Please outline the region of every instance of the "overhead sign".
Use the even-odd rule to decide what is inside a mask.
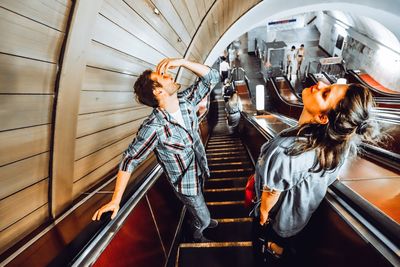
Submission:
[[[341,64],[343,59],[341,58],[343,57],[331,57],[327,58],[321,58],[320,61],[321,65],[328,65],[337,64]]]

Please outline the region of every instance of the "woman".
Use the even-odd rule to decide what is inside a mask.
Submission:
[[[232,91],[230,96],[225,105],[225,109],[227,114],[228,124],[228,125],[232,127],[235,132],[239,124],[240,118],[240,112],[242,109],[242,107],[240,99],[238,96],[236,91]]]
[[[370,141],[378,136],[379,132],[377,125],[370,121],[370,111],[373,105],[372,95],[367,88],[357,84],[340,84],[326,85],[322,83],[318,84],[304,90],[302,94],[304,106],[300,117],[298,126],[283,132],[269,142],[263,145],[256,167],[255,186],[257,201],[254,211],[256,217],[257,225],[266,225],[266,236],[263,245],[267,253],[272,254],[271,259],[278,258],[291,253],[294,238],[306,225],[312,214],[320,204],[326,193],[327,187],[336,180],[339,170],[349,153],[354,151],[362,139]]]
[[[304,60],[305,51],[304,46],[304,44],[301,44],[299,49],[298,49],[296,54],[297,66],[297,70],[296,74],[299,74],[300,73],[301,65]]]

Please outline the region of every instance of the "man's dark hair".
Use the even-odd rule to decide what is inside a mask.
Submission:
[[[295,49],[297,47],[293,46],[292,45],[291,49]]]
[[[155,107],[153,108],[158,107],[159,104],[158,101],[153,93],[153,89],[157,87],[162,87],[162,85],[156,81],[152,80],[151,78],[152,70],[147,69],[149,70],[146,70],[139,76],[134,85],[134,90],[136,97],[137,101],[141,103],[148,106]]]

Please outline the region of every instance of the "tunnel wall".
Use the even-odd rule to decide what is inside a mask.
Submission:
[[[51,138],[53,110],[58,63],[62,44],[66,35],[66,29],[72,1],[66,0],[41,2],[37,1],[5,0],[0,2],[0,135],[0,253],[48,219],[49,187],[49,161],[51,157]]]
[[[152,69],[164,57],[182,57],[202,63],[222,34],[244,13],[257,4],[259,0],[237,2],[230,0],[171,0],[167,1],[99,0],[54,0],[40,1],[4,0],[0,3],[0,102],[0,219],[0,253],[2,253],[38,227],[59,217],[77,199],[118,165],[122,153],[135,136],[139,126],[152,110],[135,102],[132,87],[139,74],[146,69]],[[183,88],[195,81],[195,74],[185,70],[173,70]]]

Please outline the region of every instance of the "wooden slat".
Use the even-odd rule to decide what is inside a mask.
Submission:
[[[101,43],[105,44],[118,50],[145,61],[150,63],[156,65],[159,61],[167,56],[148,44],[144,43],[143,41],[132,35],[100,15],[98,15],[94,31],[93,39]]]
[[[25,93],[50,94],[54,92],[56,73],[56,65],[54,64],[33,60],[2,54],[0,54],[0,93],[24,94]]]
[[[121,140],[94,153],[75,162],[74,173],[74,182],[98,168],[110,160],[120,155],[120,161],[122,158],[122,154],[127,148],[134,138],[136,134],[127,137]]]
[[[187,6],[185,1],[179,0],[170,0],[172,5],[174,6],[174,8],[178,13],[180,17],[187,29],[191,37],[193,37],[195,33],[197,28],[191,17]]]
[[[28,215],[5,230],[0,232],[0,254],[9,248],[31,232],[45,222],[48,217],[48,206],[46,203],[45,205],[36,210]]]
[[[154,69],[155,65],[145,62],[127,54],[123,53],[99,43],[92,41],[91,46],[88,52],[87,57],[87,65],[101,68],[138,76],[146,69]]]
[[[27,17],[56,29],[63,32],[65,31],[67,21],[69,12],[71,7],[71,0],[49,0],[45,1],[33,0],[28,1],[24,0],[0,0],[0,6]]]
[[[133,92],[107,92],[85,91],[81,91],[81,99],[80,103],[79,114],[84,114],[88,113],[113,110],[127,108],[135,107],[139,107],[139,104],[134,100],[134,96]]]
[[[53,100],[53,96],[49,95],[0,95],[0,121],[2,122],[0,125],[0,131],[24,127],[28,127],[33,126],[44,124],[51,123],[51,117]]]
[[[42,206],[47,203],[48,199],[48,178],[42,181],[31,186],[0,201],[0,218],[2,218],[0,221],[0,231],[2,231],[6,228],[13,224],[24,217],[28,214]]]
[[[179,36],[182,40],[186,47],[190,44],[191,38],[189,32],[184,24],[181,19],[181,18],[171,3],[170,0],[153,0],[152,2],[154,3],[161,12],[164,18],[168,21],[169,25],[173,26],[174,30]]]
[[[78,197],[87,190],[100,181],[101,177],[102,178],[113,169],[118,166],[119,163],[121,159],[120,155],[115,157],[108,162],[86,176],[79,180],[73,184],[73,198],[77,198]]]
[[[49,162],[49,153],[47,152],[14,163],[4,166],[0,168],[0,200],[18,191],[42,180],[48,176]]]
[[[198,5],[198,0],[187,0],[185,1],[189,11],[191,17],[193,21],[196,28],[198,28],[203,17],[199,13],[197,5]]]
[[[51,125],[43,125],[41,126],[31,127],[22,129],[14,130],[10,131],[0,132],[0,166],[35,155],[45,152],[49,150],[50,135]]]
[[[187,47],[184,43],[178,41],[179,36],[175,32],[168,24],[159,25],[152,23],[147,23],[142,17],[148,18],[148,16],[143,14],[150,11],[154,15],[155,15],[150,9],[143,10],[138,14],[122,1],[109,0],[105,0],[100,13],[124,29],[138,38],[154,47],[162,53],[171,57],[182,57]],[[134,8],[140,8],[142,2],[135,1]],[[160,15],[155,17],[160,18]]]
[[[130,75],[119,73],[91,67],[87,67],[82,86],[82,90],[110,91],[123,91],[132,92],[134,83],[138,77]]]
[[[188,81],[189,83],[190,84],[194,83],[197,78],[197,75],[196,75],[190,71],[187,71],[189,70],[183,68],[181,71],[182,73],[183,78],[184,76],[184,81]]]
[[[95,184],[98,183],[101,178],[119,165],[121,158],[119,155],[110,161],[86,176],[74,183],[74,197],[77,197]],[[156,161],[154,153],[151,153],[145,161],[139,165],[133,173],[129,183],[131,183],[138,177],[138,173],[140,174]],[[111,200],[111,195],[110,198]]]
[[[205,4],[203,0],[199,0],[201,1],[196,1],[196,7],[197,7],[200,18],[201,19],[203,18],[206,13],[206,9]]]
[[[138,119],[141,119],[146,117],[152,112],[152,108],[144,106],[142,108],[128,109],[105,112],[102,112],[91,114],[80,115],[78,118],[77,138],[90,134],[122,124]]]
[[[102,148],[120,140],[137,132],[137,131],[143,120],[144,119],[140,119],[135,121],[112,128],[90,135],[77,139],[76,141],[75,160],[80,159]]]
[[[221,34],[222,36],[222,34],[219,30],[218,23],[218,19],[217,12],[210,12],[210,16],[211,16],[209,20],[208,21],[212,23],[212,26],[211,26],[214,32],[215,39],[218,39]]]
[[[0,9],[0,52],[22,56],[46,61],[56,63],[59,56],[64,34],[58,31],[45,26],[33,21],[1,8]]]

